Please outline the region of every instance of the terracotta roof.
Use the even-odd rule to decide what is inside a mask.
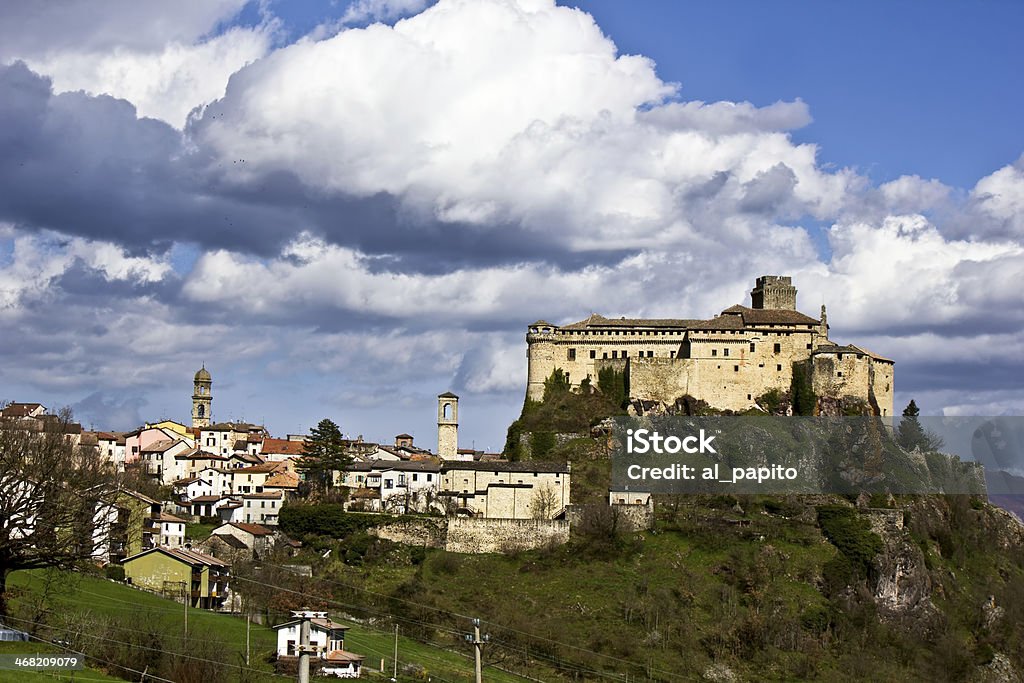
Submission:
[[[151,516],[154,521],[164,522],[179,523],[186,523],[186,520],[177,517],[166,513],[159,513],[161,514]]]
[[[283,472],[272,475],[264,483],[264,487],[279,488],[297,488],[299,484],[299,478],[291,473]]]
[[[305,443],[302,441],[293,441],[285,439],[268,438],[263,441],[261,452],[265,453],[288,455],[303,455]]]
[[[182,442],[169,439],[162,439],[154,442],[148,446],[141,449],[141,453],[161,453],[165,452],[177,444]]]
[[[0,415],[4,417],[27,417],[36,410],[43,407],[40,403],[10,403],[0,411]]]
[[[204,496],[198,496],[189,500],[189,504],[202,503],[211,503],[220,501],[225,496],[213,495],[206,495]]]
[[[329,662],[342,662],[346,663],[363,661],[365,657],[357,654],[342,650],[334,650],[326,654],[325,660]]]

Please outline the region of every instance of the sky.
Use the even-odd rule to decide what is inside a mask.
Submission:
[[[303,433],[326,416],[347,434],[385,442],[406,431],[428,448],[436,444],[436,394],[450,390],[460,394],[460,445],[496,451],[522,404],[526,383],[525,326],[538,318],[568,324],[595,312],[608,316],[706,318],[748,298],[758,274],[793,275],[800,309],[813,314],[826,302],[833,337],[895,359],[897,407],[914,398],[927,415],[1019,415],[1024,408],[1024,314],[1020,286],[1024,270],[1024,49],[1017,35],[1024,13],[1020,2],[671,2],[599,0],[357,0],[350,2],[211,0],[62,2],[0,4],[0,399],[70,406],[86,427],[123,430],[166,417],[188,421],[193,373],[204,363],[213,376],[214,419],[264,422],[273,434]]]

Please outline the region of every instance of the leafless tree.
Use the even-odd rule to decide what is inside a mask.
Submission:
[[[0,419],[0,621],[7,613],[5,594],[7,577],[14,570],[52,567],[71,568],[89,560],[106,535],[96,526],[110,523],[112,504],[107,495],[116,484],[114,472],[94,447],[79,447],[70,436],[72,423],[70,411],[65,410],[52,419],[42,420]]]
[[[535,519],[551,519],[558,510],[559,499],[557,493],[554,488],[550,483],[545,483],[536,489],[531,502],[532,514]]]

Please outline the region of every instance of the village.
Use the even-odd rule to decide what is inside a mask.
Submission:
[[[569,463],[532,461],[512,462],[497,454],[458,447],[458,396],[448,391],[437,396],[438,440],[435,451],[415,444],[412,435],[401,433],[389,445],[345,438],[336,441],[345,466],[327,473],[328,480],[318,487],[303,468],[310,435],[271,436],[263,426],[245,422],[212,422],[212,377],[204,366],[194,376],[192,425],[166,419],[126,432],[89,431],[48,411],[42,404],[18,402],[5,405],[0,412],[4,425],[39,433],[59,428],[68,444],[94,451],[120,482],[102,494],[93,525],[92,559],[108,576],[129,586],[207,610],[238,614],[241,596],[232,582],[233,564],[258,562],[275,554],[293,555],[302,545],[279,530],[280,515],[287,506],[322,500],[340,503],[346,511],[402,518],[402,523],[374,530],[379,536],[396,542],[437,547],[460,552],[502,552],[568,541],[571,492]],[[316,669],[324,676],[359,677],[364,656],[344,649],[344,627],[317,613],[310,620],[310,644],[320,660]],[[290,670],[299,654],[299,619],[276,625],[278,670]],[[650,502],[633,497],[629,503]]]

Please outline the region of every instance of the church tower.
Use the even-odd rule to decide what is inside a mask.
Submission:
[[[206,427],[210,425],[211,419],[212,393],[212,379],[204,364],[194,377],[194,392],[192,398],[192,427]]]
[[[437,453],[440,458],[446,460],[453,460],[458,459],[458,396],[451,392],[446,392],[438,395],[438,446]]]

